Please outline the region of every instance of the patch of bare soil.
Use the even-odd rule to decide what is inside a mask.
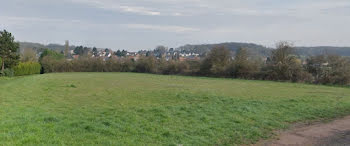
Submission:
[[[276,139],[262,141],[255,145],[259,146],[286,146],[284,145],[293,146],[302,146],[325,145],[330,146],[334,145],[339,146],[348,145],[350,146],[350,116],[333,121],[329,123],[319,123],[306,126],[297,126],[287,131],[279,133]]]

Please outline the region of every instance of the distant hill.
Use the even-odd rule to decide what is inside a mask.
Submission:
[[[297,54],[299,55],[306,56],[310,56],[326,54],[331,54],[343,56],[350,56],[350,47],[340,47],[324,46],[320,46],[318,47],[297,47]]]
[[[264,46],[251,43],[243,43],[231,42],[227,42],[229,43],[211,44],[193,45],[188,45],[182,46],[176,49],[187,53],[196,53],[201,55],[202,56],[204,55],[212,49],[213,47],[218,46],[223,46],[229,49],[234,52],[236,52],[239,48],[244,47],[242,48],[247,48],[251,54],[251,55],[258,56],[268,56],[271,51],[271,48],[264,47]]]
[[[23,51],[24,49],[28,49],[28,48],[36,50],[34,51],[39,51],[46,48],[49,49],[54,50],[58,52],[64,51],[65,47],[64,45],[56,44],[52,44],[44,45],[39,43],[25,42],[19,42],[20,44],[20,50]],[[72,50],[76,47],[74,46],[69,46],[69,49]]]
[[[270,55],[271,51],[273,48],[264,47],[264,46],[252,43],[247,43],[227,42],[229,43],[211,44],[192,45],[188,45],[182,46],[178,48],[177,49],[181,51],[193,53],[197,53],[201,55],[204,55],[212,49],[213,47],[218,46],[223,46],[229,49],[234,52],[235,52],[241,47],[247,48],[251,54],[251,55],[258,56],[266,57]],[[311,56],[325,54],[333,54],[343,56],[350,56],[350,47],[335,47],[329,46],[309,47],[304,47],[300,46],[302,47],[296,47],[296,53],[301,56]]]

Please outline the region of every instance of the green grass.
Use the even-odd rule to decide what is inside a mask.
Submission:
[[[256,142],[260,139],[269,138],[275,129],[285,129],[293,123],[299,122],[333,118],[350,114],[350,89],[346,88],[300,84],[263,81],[254,81],[208,78],[126,73],[64,73],[60,74],[50,74],[11,78],[0,78],[0,145],[34,145],[41,144],[46,145],[50,144],[61,145],[180,145],[225,145],[248,144]]]

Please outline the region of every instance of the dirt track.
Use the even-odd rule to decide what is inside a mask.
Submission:
[[[303,145],[301,146],[310,145],[335,145],[339,146],[348,145],[350,146],[350,116],[340,119],[334,121],[329,123],[320,123],[312,125],[293,128],[290,130],[280,133],[278,137],[275,139],[260,142],[255,145],[262,146],[269,146],[292,145]]]

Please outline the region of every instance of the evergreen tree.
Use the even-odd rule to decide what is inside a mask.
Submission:
[[[92,54],[93,52],[94,57],[97,57],[98,53],[98,51],[96,47],[93,47]]]
[[[19,48],[19,43],[18,43],[14,41],[14,38],[11,33],[10,33],[5,30],[4,31],[0,31],[0,57],[2,58],[1,71],[3,72],[6,66],[7,67],[12,67],[18,64],[20,57],[18,52]]]

